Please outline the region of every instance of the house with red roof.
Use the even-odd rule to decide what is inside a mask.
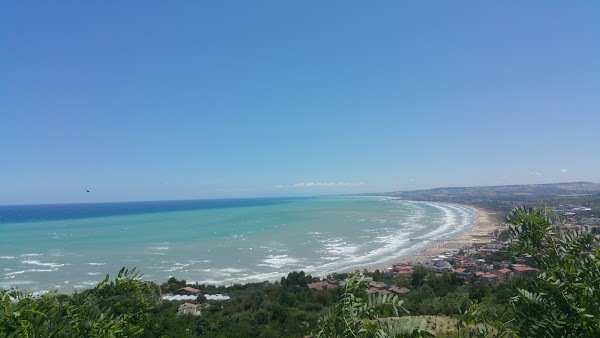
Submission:
[[[480,277],[481,282],[483,282],[487,283],[491,285],[495,285],[499,284],[499,276],[495,274],[487,273],[489,274],[485,274]]]
[[[318,281],[320,282],[311,283],[307,285],[309,290],[313,290],[320,291],[325,290],[334,286],[327,281]]]
[[[411,290],[405,287],[391,286],[388,290],[392,292],[393,292],[400,294],[405,294],[411,292]]]
[[[500,283],[504,283],[508,281],[512,276],[512,270],[511,270],[507,268],[503,268],[496,271],[499,278]]]
[[[369,287],[379,289],[384,289],[388,288],[388,285],[386,283],[382,282],[371,281],[369,284]]]
[[[454,271],[456,275],[457,275],[464,278],[468,278],[473,276],[473,272],[470,271],[464,268],[456,268]]]
[[[515,278],[522,277],[533,277],[537,274],[538,270],[538,269],[527,265],[513,264],[512,267],[513,275]]]
[[[172,292],[173,295],[180,295],[193,296],[198,296],[196,295],[200,294],[201,290],[195,288],[189,287],[186,287],[179,289]]]
[[[414,267],[409,265],[394,265],[392,270],[397,276],[410,277],[411,277],[414,271]]]

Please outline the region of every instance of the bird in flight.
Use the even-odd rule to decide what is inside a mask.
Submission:
[[[91,190],[87,190],[85,191],[89,193],[90,191]]]

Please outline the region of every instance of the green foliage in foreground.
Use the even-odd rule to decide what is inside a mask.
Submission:
[[[141,275],[134,270],[126,270],[124,267],[112,281],[108,276],[93,289],[69,296],[53,292],[35,298],[29,293],[16,290],[0,290],[0,337],[112,337],[135,336],[140,335],[148,323],[150,311],[160,300],[160,295],[156,287],[152,282],[141,281]]]
[[[377,320],[381,317],[392,316],[397,317],[402,313],[408,312],[402,306],[403,302],[397,295],[391,294],[384,295],[376,294],[367,295],[368,283],[371,279],[356,275],[345,282],[344,292],[340,301],[334,305],[324,319],[317,337],[376,337],[380,338],[389,337],[424,337],[432,335],[426,329],[426,320],[413,317]]]
[[[593,253],[588,251],[600,241],[586,228],[570,230],[563,227],[558,216],[543,208],[518,206],[509,213],[507,221],[510,225],[511,252],[512,256],[530,255],[535,265],[541,272],[533,279],[510,289],[510,308],[505,309],[501,318],[496,310],[486,311],[480,309],[489,291],[485,284],[475,284],[470,287],[469,298],[476,303],[458,316],[456,336],[461,337],[600,337],[600,246]],[[363,319],[372,317],[383,304],[396,311],[403,304],[395,300],[379,303],[364,300],[360,287],[349,285],[343,297],[323,323],[319,336],[330,337],[370,337],[381,331],[380,337],[399,337],[424,332],[413,328],[400,332],[386,330],[387,326],[379,325],[369,328]],[[419,287],[412,295],[420,293],[429,299],[434,293],[433,289],[427,294],[422,292],[427,286],[428,273],[416,268],[411,283],[413,287]],[[379,305],[371,308],[366,305]]]
[[[433,331],[441,337],[600,337],[600,248],[589,254],[591,247],[599,242],[586,228],[571,232],[560,226],[560,220],[543,208],[518,207],[509,214],[511,249],[512,256],[529,254],[540,273],[534,278],[513,280],[498,286],[475,283],[464,285],[464,280],[450,273],[436,275],[424,269],[416,269],[412,278],[393,277],[377,272],[364,274],[387,284],[411,289],[410,293],[402,295],[367,295],[365,277],[336,274],[338,280],[350,277],[344,286],[320,291],[308,291],[307,284],[317,280],[303,272],[293,272],[279,281],[227,286],[193,285],[206,293],[227,293],[232,299],[225,301],[207,301],[200,316],[177,315],[177,309],[181,302],[161,302],[157,284],[141,280],[138,272],[122,269],[114,280],[108,277],[93,289],[69,295],[54,292],[35,297],[26,292],[0,289],[0,337],[304,337],[313,333],[321,337],[400,337],[429,336]],[[172,278],[160,287],[166,292],[188,285],[185,281]],[[444,325],[435,322],[444,317]],[[427,316],[432,322],[426,323],[423,316]]]
[[[507,220],[511,225],[511,237],[514,241],[511,247],[513,255],[530,254],[538,267],[542,270],[527,288],[517,288],[517,294],[510,300],[515,314],[515,329],[520,336],[551,337],[600,337],[600,247],[593,254],[585,253],[598,239],[587,229],[568,230],[561,226],[558,217],[544,208],[518,207],[509,213]]]

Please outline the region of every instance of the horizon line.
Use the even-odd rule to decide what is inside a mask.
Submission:
[[[210,200],[239,200],[246,199],[293,198],[310,198],[330,196],[351,196],[377,194],[385,194],[403,192],[411,192],[426,191],[440,189],[480,188],[501,187],[534,186],[570,184],[600,184],[600,183],[589,181],[575,181],[571,182],[540,183],[526,184],[492,185],[460,186],[446,186],[424,189],[400,190],[377,192],[352,193],[346,194],[323,194],[295,196],[295,195],[280,196],[232,197],[208,198],[174,199],[132,200],[110,201],[84,202],[60,202],[52,203],[0,204],[0,207],[9,206],[31,206],[54,205],[92,204],[128,203],[161,202],[195,201]]]

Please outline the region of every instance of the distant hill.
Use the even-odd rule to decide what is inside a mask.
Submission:
[[[587,198],[584,196],[591,196],[595,199],[600,198],[600,184],[588,182],[571,182],[569,183],[537,184],[527,185],[486,186],[474,187],[447,187],[423,190],[407,191],[400,191],[372,194],[368,195],[391,196],[411,200],[420,200],[444,202],[461,203],[477,205],[483,205],[494,208],[503,209],[519,204],[527,204],[536,203],[542,201],[561,201],[565,200]]]
[[[576,195],[587,195],[600,194],[600,184],[588,182],[574,182],[570,183],[541,184],[525,185],[486,186],[474,187],[449,187],[411,191],[400,191],[385,193],[383,194],[401,197],[466,197],[470,196],[507,197],[525,196],[538,197],[548,197]]]

